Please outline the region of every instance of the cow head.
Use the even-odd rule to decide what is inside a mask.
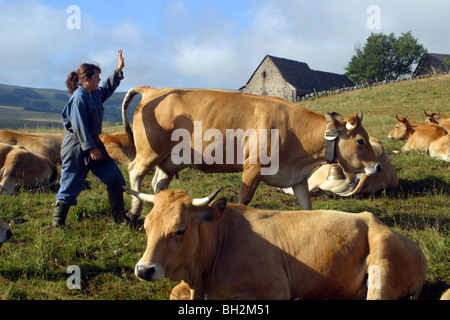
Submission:
[[[432,123],[439,124],[441,118],[440,113],[440,111],[438,114],[434,113],[428,114],[425,110],[424,112],[427,117],[427,118],[425,122],[428,123]]]
[[[0,221],[0,246],[1,248],[2,244],[10,239],[12,235],[12,233],[9,227],[4,224],[4,223]]]
[[[399,118],[396,114],[397,122],[394,127],[388,135],[389,140],[390,139],[401,140],[401,141],[406,140],[409,138],[411,127],[408,120],[404,117]]]
[[[183,266],[194,258],[200,244],[198,229],[200,223],[218,220],[226,206],[226,202],[224,198],[217,200],[212,206],[208,206],[221,189],[219,189],[209,196],[201,199],[193,199],[184,192],[165,189],[154,195],[148,195],[125,189],[143,201],[152,202],[154,206],[150,213],[146,216],[144,225],[147,235],[147,247],[144,254],[135,267],[135,273],[138,278],[148,281],[155,281],[168,277],[174,280],[182,280],[185,276]]]
[[[340,117],[333,114],[326,113],[325,118],[327,121],[327,127],[325,136],[327,140],[335,140],[335,155],[337,160],[346,172],[351,173],[359,173],[363,172],[369,175],[375,174],[382,169],[381,165],[374,152],[369,142],[369,136],[361,124],[363,117],[362,113],[360,111],[360,115],[353,115],[346,121],[341,120]]]

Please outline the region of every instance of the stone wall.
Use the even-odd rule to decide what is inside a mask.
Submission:
[[[273,63],[269,59],[265,59],[258,68],[249,82],[240,92],[256,94],[275,96],[283,98],[289,101],[296,101],[296,96],[297,96],[295,88],[289,85],[281,75],[278,70]]]

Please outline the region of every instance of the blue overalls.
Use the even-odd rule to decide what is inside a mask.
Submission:
[[[126,185],[123,175],[113,160],[108,161],[105,163],[93,166],[86,166],[84,158],[89,149],[96,147],[94,140],[101,133],[104,108],[102,104],[110,97],[118,86],[123,78],[122,72],[116,69],[103,84],[98,90],[94,91],[90,95],[88,91],[81,86],[76,90],[63,110],[61,116],[63,124],[68,131],[64,136],[61,148],[61,155],[62,161],[60,187],[59,191],[56,196],[57,200],[69,205],[73,206],[77,204],[77,197],[82,190],[85,179],[90,171],[102,181],[107,187],[107,191],[122,191],[122,186]]]

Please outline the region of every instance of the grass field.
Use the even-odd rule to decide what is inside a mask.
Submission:
[[[109,209],[105,187],[94,175],[89,175],[76,207],[71,208],[67,222],[71,228],[67,230],[52,229],[51,225],[52,205],[59,185],[43,190],[28,191],[21,189],[11,197],[0,195],[0,219],[9,224],[14,234],[12,239],[0,249],[0,299],[60,299],[65,300],[102,299],[167,299],[172,288],[177,283],[167,279],[152,283],[142,282],[133,274],[134,266],[143,253],[146,243],[145,230],[133,229],[124,224],[114,222],[108,215]],[[423,153],[413,152],[395,154],[393,150],[399,150],[404,143],[388,140],[387,135],[396,121],[395,115],[407,116],[411,120],[422,121],[426,118],[422,111],[441,111],[443,115],[450,115],[450,75],[436,78],[395,83],[302,102],[301,104],[311,110],[322,114],[327,111],[336,111],[347,117],[361,109],[364,115],[363,125],[370,134],[382,142],[399,176],[399,187],[393,190],[385,190],[373,196],[343,198],[321,194],[312,198],[313,209],[331,209],[351,212],[370,211],[387,225],[418,243],[426,255],[428,266],[425,285],[420,299],[438,299],[443,291],[450,286],[450,211],[450,166],[448,162],[436,160]],[[224,188],[221,193],[231,202],[237,202],[240,183],[240,174],[206,174],[191,170],[185,170],[180,175],[180,179],[172,181],[171,188],[187,190],[194,197],[205,196],[220,186]],[[292,196],[279,193],[274,188],[261,184],[250,205],[254,207],[289,210],[300,209]],[[67,282],[71,274],[66,272],[70,265],[79,266],[81,271],[81,289],[68,289]],[[143,191],[151,192],[151,174],[143,184]],[[103,132],[122,131],[121,127],[108,127]],[[128,178],[126,166],[120,165],[127,182]],[[144,204],[144,213],[150,212],[151,204]],[[126,195],[126,208],[130,203],[130,197]]]

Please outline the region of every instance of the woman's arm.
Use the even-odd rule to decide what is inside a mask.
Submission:
[[[118,65],[117,69],[113,72],[103,84],[101,88],[99,88],[99,92],[101,101],[103,103],[112,95],[119,85],[121,81],[124,77],[122,71],[125,65],[123,56],[122,55],[122,50],[118,50]]]

